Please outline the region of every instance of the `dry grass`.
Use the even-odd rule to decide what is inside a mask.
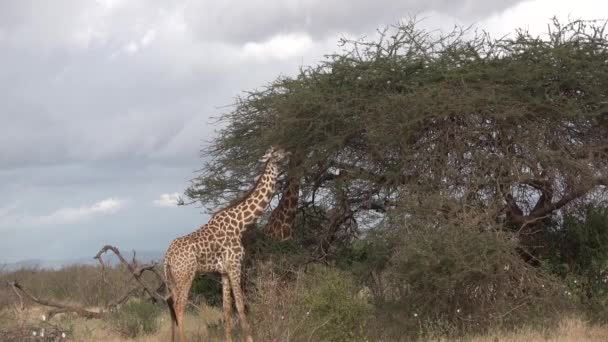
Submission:
[[[170,320],[167,310],[160,317],[160,329],[154,334],[131,339],[120,335],[110,323],[104,320],[87,320],[72,314],[57,315],[51,322],[42,322],[41,317],[47,310],[27,301],[24,310],[19,310],[15,296],[7,287],[0,286],[0,340],[10,342],[2,333],[8,329],[20,329],[30,335],[34,329],[58,327],[67,333],[69,341],[108,341],[112,342],[137,341],[163,342],[170,340]],[[73,267],[59,271],[29,271],[23,270],[11,273],[0,274],[0,281],[17,279],[39,296],[84,304],[91,310],[101,306],[108,300],[131,286],[128,275],[121,269],[110,269],[107,275],[111,280],[104,284],[99,281],[99,269],[92,267]],[[309,334],[295,334],[304,328],[298,315],[295,315],[298,304],[297,294],[303,292],[299,282],[284,284],[281,279],[264,274],[265,281],[258,279],[257,288],[249,297],[251,308],[250,317],[258,341],[306,341]],[[591,326],[578,317],[565,317],[556,329],[546,330],[530,328],[507,332],[497,331],[481,336],[470,336],[459,340],[464,342],[527,341],[608,341],[608,327]],[[222,311],[217,308],[201,305],[188,313],[185,326],[190,341],[223,341]],[[450,341],[440,336],[427,341]]]
[[[539,331],[535,329],[523,329],[513,332],[496,332],[481,336],[467,337],[459,340],[463,342],[532,342],[549,341],[553,342],[608,341],[608,327],[591,326],[578,318],[564,318],[557,329],[550,331]],[[129,341],[152,342],[164,342],[170,340],[170,318],[165,313],[161,318],[161,329],[154,335],[143,336],[133,339],[123,337],[116,332],[105,322],[101,320],[88,320],[68,315],[56,317],[51,324],[64,327],[69,331],[68,340],[85,342],[92,341],[122,342]],[[193,342],[204,341],[223,341],[223,336],[221,318],[223,313],[218,309],[204,306],[188,314],[185,326],[189,340]],[[40,317],[45,311],[38,307],[31,307],[23,311],[7,310],[0,312],[0,324],[5,327],[18,325],[33,326],[40,328],[45,326]],[[451,341],[448,339],[439,337],[430,339],[427,341]],[[263,331],[257,334],[264,336]]]
[[[496,341],[505,342],[519,342],[524,341],[529,342],[552,341],[567,342],[590,341],[608,341],[608,327],[591,326],[587,324],[579,318],[566,318],[561,321],[558,328],[553,331],[543,332],[532,329],[523,329],[517,332],[489,334],[485,336],[476,337],[469,340],[471,342],[492,342]]]
[[[123,337],[117,332],[104,320],[86,319],[70,315],[58,315],[50,322],[43,322],[41,318],[46,311],[39,307],[30,307],[24,310],[5,310],[0,312],[0,325],[4,328],[29,329],[28,335],[35,330],[39,332],[42,328],[54,326],[64,328],[69,341],[98,341],[119,342],[130,341],[161,342],[170,341],[171,332],[170,327],[170,316],[164,313],[161,317],[161,328],[156,334],[138,337],[134,339]],[[222,312],[214,308],[202,307],[186,315],[186,332],[190,341],[222,341],[223,331],[215,331],[207,326],[221,326],[220,322]],[[4,341],[1,335],[0,340]]]

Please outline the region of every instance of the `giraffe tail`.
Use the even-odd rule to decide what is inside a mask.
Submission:
[[[169,264],[165,263],[165,275],[169,294],[166,300],[170,313],[171,318],[173,323],[176,327],[178,324],[177,318],[175,310],[175,304],[172,293],[171,289],[172,287],[172,280],[173,280]]]
[[[174,300],[173,300],[172,296],[169,296],[166,301],[168,305],[171,317],[173,324],[178,325],[174,304]]]

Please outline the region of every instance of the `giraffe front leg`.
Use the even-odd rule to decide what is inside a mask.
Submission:
[[[236,269],[229,270],[229,274],[230,282],[232,289],[238,313],[242,328],[246,336],[246,342],[253,342],[252,332],[246,317],[245,313],[244,302],[244,298],[241,287],[241,273],[240,269],[236,268]]]
[[[230,342],[232,341],[232,337],[231,333],[232,329],[232,306],[231,287],[229,278],[228,274],[222,273],[223,304],[225,323],[225,335],[226,341]]]

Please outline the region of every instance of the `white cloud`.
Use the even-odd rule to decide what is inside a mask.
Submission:
[[[503,12],[497,13],[479,22],[478,26],[485,29],[494,35],[498,37],[505,34],[513,34],[515,28],[521,28],[529,30],[533,34],[541,34],[546,33],[550,20],[554,15],[563,23],[570,19],[574,20],[581,19],[589,20],[598,19],[606,19],[606,14],[608,10],[608,2],[599,0],[578,0],[575,5],[570,1],[562,0],[558,1],[552,0],[537,0],[535,1],[526,1],[519,3]]]
[[[75,208],[69,207],[59,209],[47,215],[36,217],[35,216],[24,220],[33,225],[63,224],[67,224],[85,221],[97,216],[109,215],[122,209],[127,205],[127,200],[118,198],[108,198],[95,203],[89,206],[83,206]]]
[[[180,194],[176,192],[172,193],[169,193],[161,194],[159,198],[153,201],[154,206],[165,207],[173,207],[177,206],[178,201],[180,198]]]
[[[242,54],[246,57],[253,57],[261,59],[266,59],[270,58],[279,59],[286,59],[303,53],[310,49],[313,45],[313,42],[310,36],[304,33],[292,33],[288,34],[279,34],[264,42],[249,42],[244,45],[242,49]]]

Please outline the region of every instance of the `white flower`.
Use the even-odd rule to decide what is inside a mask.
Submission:
[[[46,316],[43,314],[41,317],[42,321],[46,321]]]
[[[416,313],[413,314],[414,317],[418,317],[418,314]]]
[[[577,284],[577,280],[574,280],[574,284]]]
[[[389,80],[388,79],[387,84],[391,84],[391,81]]]
[[[40,337],[44,337],[45,330],[46,329],[42,328],[40,333]]]
[[[306,312],[306,316],[309,316],[310,314],[310,310]]]
[[[457,313],[461,313],[459,312],[462,310],[458,309],[456,311]]]
[[[63,338],[67,337],[66,336],[65,332],[62,332],[61,337]]]
[[[363,77],[359,76],[358,75],[357,80],[361,80],[362,78]]]
[[[32,334],[34,335],[32,336],[37,336],[37,332],[35,331],[34,330]]]

